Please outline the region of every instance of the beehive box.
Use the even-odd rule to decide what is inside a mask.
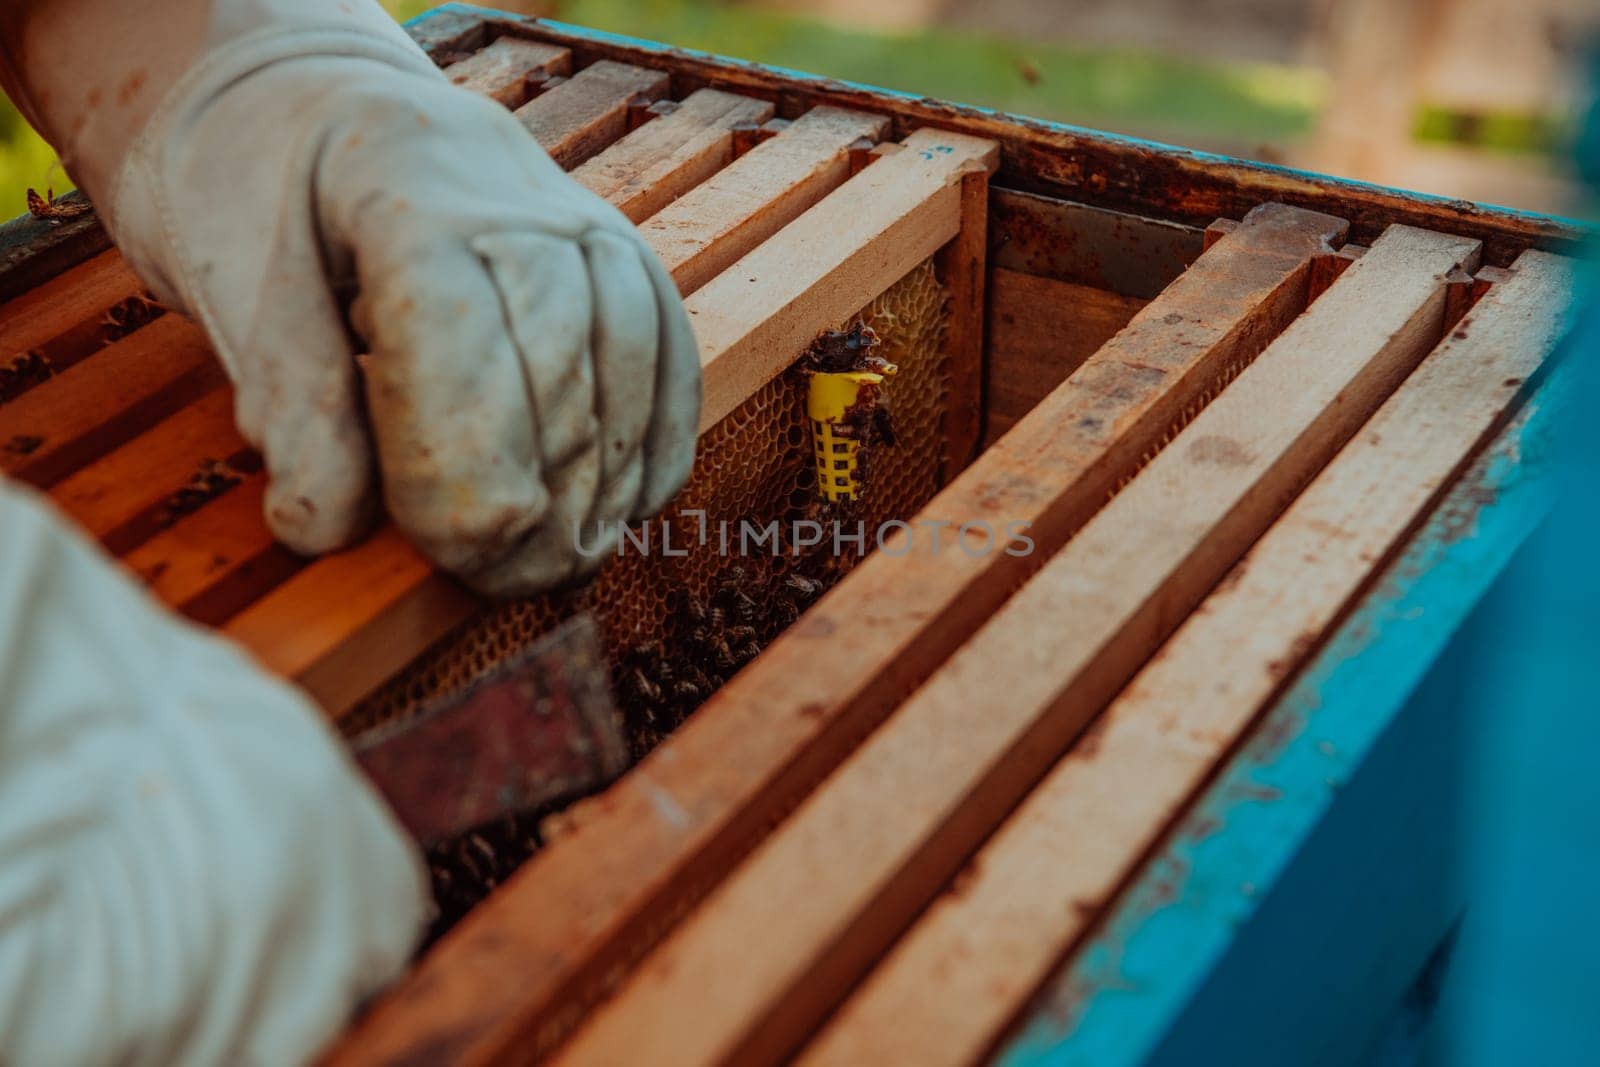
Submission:
[[[618,559],[583,591],[485,606],[428,568],[392,530],[323,561],[298,560],[272,544],[259,520],[260,464],[232,429],[228,390],[197,329],[149,303],[89,218],[7,226],[0,336],[0,465],[41,487],[179,610],[228,631],[312,693],[349,731],[403,715],[422,697],[460,685],[573,609],[599,615],[641,763],[608,791],[546,822],[537,856],[441,939],[331,1053],[335,1063],[950,1062],[1065,1055],[1128,1063],[1197,1025],[1185,1011],[1251,942],[1237,929],[1301,869],[1406,872],[1414,892],[1381,923],[1332,916],[1316,936],[1283,938],[1275,962],[1321,987],[1360,984],[1360,1000],[1296,998],[1288,981],[1251,986],[1254,1048],[1362,1048],[1455,917],[1450,900],[1428,892],[1443,861],[1420,832],[1437,803],[1424,741],[1449,726],[1402,714],[1405,694],[1540,511],[1540,452],[1565,386],[1558,348],[1578,232],[1559,221],[1366,187],[866,89],[452,5],[411,27],[451,77],[512,107],[556,159],[635,220],[685,292],[702,349],[708,397],[696,474],[666,522],[815,515],[802,388],[790,370],[819,331],[869,322],[904,369],[886,391],[898,441],[876,451],[853,520],[911,524],[869,557]],[[1323,844],[1340,811],[1387,812],[1356,846]],[[1358,775],[1403,743],[1406,773]],[[1296,1021],[1271,1044],[1256,1014]]]

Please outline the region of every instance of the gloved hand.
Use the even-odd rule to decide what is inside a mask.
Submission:
[[[563,175],[505,108],[452,85],[371,0],[165,0],[160,6],[107,0],[22,0],[23,15],[12,13],[11,80],[24,83],[31,110],[96,203],[125,256],[163,300],[202,321],[236,385],[239,429],[264,453],[271,481],[265,516],[274,533],[294,550],[316,554],[350,542],[369,522],[378,474],[390,514],[427,556],[486,592],[521,593],[568,581],[599,560],[577,552],[573,524],[584,523],[586,547],[599,542],[593,530],[659,511],[688,477],[699,410],[699,357],[673,283],[622,215]]]
[[[231,646],[169,616],[33,496],[0,481],[0,1059],[9,1064],[294,1064],[308,1059],[335,1033],[355,1004],[402,969],[426,919],[426,884],[419,857],[314,710],[295,691],[267,677]]]

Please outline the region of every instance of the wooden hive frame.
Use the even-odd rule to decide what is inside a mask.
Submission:
[[[706,365],[710,421],[793,359],[809,338],[940,248],[954,285],[953,350],[968,352],[969,405],[952,404],[949,439],[989,446],[918,517],[948,523],[1029,521],[1032,552],[969,554],[955,538],[930,551],[870,557],[617,786],[569,814],[559,838],[437,946],[333,1051],[334,1062],[776,1062],[972,1062],[996,1048],[1052,974],[1084,953],[1087,935],[1229,752],[1337,634],[1339,626],[1546,380],[1570,287],[1575,230],[1559,222],[1356,186],[797,77],[450,6],[413,29],[462,81],[501,99],[576,173],[636,218],[689,296]],[[276,586],[226,627],[260,651],[285,632],[302,582],[340,610],[306,615],[270,663],[339,709],[473,609],[389,532]],[[13,461],[109,542],[147,518],[158,487],[129,487],[126,472],[202,438],[226,465],[240,517],[258,488],[195,338],[174,322],[171,335],[106,351],[151,370],[105,419]],[[63,364],[100,339],[55,331],[61,301],[98,313],[134,291],[114,260],[102,258],[27,293],[0,316],[6,349],[57,346]],[[190,556],[242,526],[238,517],[199,527],[154,580],[158,591],[203,617],[234,595]],[[970,139],[973,167],[926,170],[915,150],[939,129]],[[31,247],[10,276],[22,284],[60,264],[61,240]],[[161,438],[138,456],[107,446],[156,410]],[[229,552],[270,577],[280,551],[256,538]],[[777,209],[719,215],[743,182]],[[1151,261],[1110,280],[1131,229]],[[705,236],[669,247],[665,212],[696,221]],[[739,310],[798,305],[815,312],[803,324]],[[1066,218],[1085,239],[1066,251],[1042,235]],[[858,174],[874,138],[910,144]],[[982,141],[999,145],[1001,189],[990,190]],[[797,130],[828,144],[802,165]],[[762,270],[725,270],[747,254]]]

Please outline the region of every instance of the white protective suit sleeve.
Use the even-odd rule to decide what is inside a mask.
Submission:
[[[7,80],[96,203],[123,253],[161,298],[202,321],[236,385],[239,429],[264,453],[270,479],[265,518],[289,547],[314,554],[349,543],[370,521],[379,483],[389,513],[426,555],[487,593],[523,593],[570,581],[600,561],[577,551],[574,524],[584,524],[586,546],[614,542],[619,522],[646,517],[666,504],[691,469],[699,411],[699,356],[674,284],[622,215],[564,175],[505,108],[452,85],[372,0],[14,0],[0,14]]]
[[[306,1061],[335,1033],[357,1001],[402,970],[427,915],[425,880],[419,859],[383,804],[348,761],[338,741],[299,693],[267,677],[230,645],[170,616],[28,491],[0,482],[0,1061],[9,1064],[290,1065]]]

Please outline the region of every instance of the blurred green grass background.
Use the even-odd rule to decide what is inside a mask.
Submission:
[[[549,7],[563,21],[894,89],[1271,160],[1284,158],[1284,147],[1309,137],[1329,88],[1325,74],[1314,68],[1204,61],[1130,49],[1086,48],[1064,43],[1020,41],[934,28],[906,33],[865,32],[719,0],[557,0]],[[65,190],[72,185],[50,149],[9,105],[0,100],[0,219],[24,211],[26,188]],[[1471,134],[1480,147],[1545,154],[1559,141],[1558,130],[1541,119],[1507,116],[1503,121],[1476,122]],[[1417,136],[1428,141],[1456,140],[1462,131],[1448,114],[1430,109],[1418,117]],[[390,13],[403,21],[436,6],[435,0],[385,0]]]
[[[1116,129],[1134,128],[1254,144],[1307,134],[1326,88],[1320,71],[1262,64],[1218,64],[1129,49],[1083,48],[1061,43],[1016,41],[964,31],[931,28],[908,33],[863,32],[760,9],[685,0],[570,0],[560,5],[560,18],[579,24],[844,79],[1030,115]]]
[[[36,186],[41,192],[52,186],[58,194],[71,186],[53,151],[38,134],[33,131],[10,103],[0,99],[0,221],[25,211],[25,189]]]

